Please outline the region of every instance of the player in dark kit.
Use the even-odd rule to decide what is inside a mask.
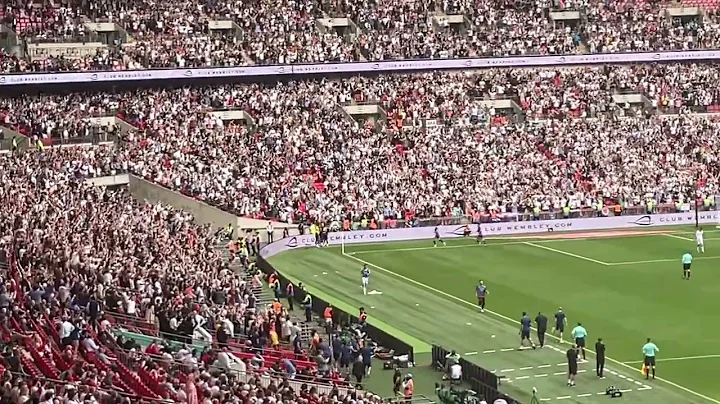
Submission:
[[[487,245],[486,239],[485,241],[482,231],[482,227],[481,224],[478,224],[477,227],[477,235],[478,233],[477,239],[477,243],[482,245],[485,246]]]
[[[539,312],[535,320],[537,330],[537,334],[539,342],[541,349],[544,345],[545,337],[547,330],[548,318],[540,312]]]
[[[559,337],[560,343],[563,343],[563,335],[565,327],[567,323],[567,319],[563,311],[561,306],[558,311],[554,314],[556,324],[553,329],[553,333],[558,333]]]
[[[478,304],[481,312],[484,312],[486,301],[486,297],[489,293],[489,292],[483,281],[479,281],[479,283],[476,288],[476,295],[478,300]]]
[[[444,246],[446,245],[445,241],[441,239],[441,236],[440,236],[438,227],[435,227],[434,232],[435,234],[433,242],[434,247],[437,247],[439,241]]]
[[[595,345],[596,357],[596,373],[599,378],[604,378],[603,374],[604,370],[605,358],[605,353],[606,347],[602,339],[603,338],[599,338]]]
[[[528,341],[534,350],[536,347],[532,340],[530,336],[531,328],[531,319],[528,317],[526,312],[523,312],[520,321],[520,332],[521,340],[519,350],[522,350],[524,347],[524,341]]]
[[[566,356],[568,364],[568,379],[567,386],[575,386],[575,378],[578,372],[578,352],[577,348],[574,343],[571,348],[566,352]]]

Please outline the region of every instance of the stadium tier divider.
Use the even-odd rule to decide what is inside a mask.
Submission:
[[[362,329],[370,339],[382,347],[393,350],[395,356],[408,355],[409,362],[414,363],[414,351],[412,346],[404,341],[372,325],[370,319]],[[358,316],[360,311],[354,314],[348,313],[333,304],[333,323],[337,325],[346,326],[360,323]],[[257,267],[267,275],[277,272],[282,291],[285,291],[288,283],[292,283],[280,272],[278,271],[261,256],[258,255],[256,263]],[[312,299],[312,312],[321,317],[325,310],[331,303],[319,298],[311,293]],[[305,297],[305,291],[295,285],[295,300],[298,307],[303,307],[300,303]]]
[[[489,402],[493,402],[498,399],[503,399],[509,403],[521,404],[518,400],[512,398],[502,393],[498,390],[499,384],[499,379],[496,374],[480,366],[470,362],[461,357],[458,361],[462,368],[462,380],[468,383],[471,387],[480,397],[484,397]],[[446,359],[451,351],[434,344],[432,346],[432,358],[433,364],[440,368],[446,368]]]

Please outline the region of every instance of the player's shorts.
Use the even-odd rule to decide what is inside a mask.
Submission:
[[[562,323],[558,324],[557,323],[555,328],[557,332],[564,332],[564,326],[566,326]]]
[[[691,264],[689,263],[684,263],[683,266],[683,270],[690,270],[691,268]]]
[[[573,362],[569,362],[568,365],[568,373],[571,375],[577,375],[578,371],[578,366],[577,362],[571,363]]]
[[[368,286],[369,280],[369,278],[363,277],[362,278],[362,286],[364,287]]]
[[[644,365],[647,366],[655,366],[656,361],[654,356],[645,356],[644,359]]]
[[[577,346],[581,348],[585,348],[586,344],[585,339],[584,337],[580,338],[576,338],[576,340],[575,341]]]
[[[697,245],[701,246],[704,245],[704,240],[700,240],[702,239],[698,240],[697,241]]]
[[[522,340],[526,339],[530,339],[530,330],[524,330],[522,331],[521,332],[521,338]]]

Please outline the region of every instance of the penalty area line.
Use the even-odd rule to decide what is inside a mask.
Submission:
[[[354,256],[342,254],[350,259],[373,267],[381,271],[410,283],[462,304],[476,308],[475,304],[469,301],[463,299],[420,282],[416,280],[397,273],[381,266]],[[720,400],[715,399],[696,391],[666,379],[657,377],[656,380],[712,403],[716,404],[720,404]],[[640,373],[639,369],[607,356],[605,361],[613,363],[635,374]],[[518,322],[505,315],[486,309],[485,312],[489,314],[505,321],[508,327]],[[558,336],[548,335],[551,339],[560,341]],[[595,355],[594,351],[586,348],[586,352]],[[532,329],[537,330],[533,327]]]
[[[606,266],[610,265],[608,263],[591,258],[576,254],[561,250],[550,247],[532,242],[526,242],[523,244],[530,246],[541,249],[564,255],[583,260]]]

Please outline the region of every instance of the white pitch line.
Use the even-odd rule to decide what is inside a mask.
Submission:
[[[515,380],[522,380],[530,378],[530,376],[518,376],[520,377],[516,377]]]
[[[548,374],[539,374],[534,376],[537,378],[544,377],[546,377],[548,376]]]
[[[535,367],[531,366],[529,367],[523,367],[519,368],[520,371],[533,369]]]
[[[448,293],[422,283],[416,280],[394,272],[366,260],[345,254],[348,258],[368,265],[397,278],[426,289],[447,298],[471,307],[475,309],[476,305],[473,303]],[[696,391],[666,379],[656,376],[656,380],[712,403],[720,404],[720,400],[715,399]],[[613,363],[630,371],[635,374],[640,371],[634,367],[607,356],[606,361]],[[505,315],[486,309],[487,313],[505,321],[516,325],[517,321]],[[559,341],[559,337],[548,333],[548,337]],[[594,355],[595,352],[587,348],[586,351]],[[532,330],[537,330],[533,326]]]
[[[589,397],[593,395],[591,393],[587,393],[585,394],[578,394],[577,397],[580,398],[585,397]]]
[[[515,348],[503,348],[505,349],[500,349],[501,352],[505,352],[514,351],[517,349]]]
[[[537,248],[542,249],[564,255],[591,262],[605,266],[608,266],[609,264],[602,261],[596,260],[595,259],[576,254],[561,250],[549,247],[539,244],[532,242],[525,242],[525,245],[531,246]]]
[[[658,263],[667,262],[679,262],[679,259],[675,258],[670,258],[666,259],[645,260],[637,261],[617,262],[611,263],[607,263],[608,266],[635,265],[640,264]],[[711,260],[720,259],[720,256],[699,256],[692,259],[697,260]]]
[[[668,233],[665,233],[661,234],[661,235],[666,237],[678,239],[686,241],[695,241],[691,238],[685,237]]]
[[[546,365],[540,365],[536,367],[538,368],[545,368],[550,367],[552,366],[548,364]]]
[[[509,368],[511,369],[504,369],[500,371],[502,372],[512,372],[516,370],[513,368]]]
[[[555,399],[558,400],[570,399],[573,397],[571,396],[560,396]]]
[[[711,355],[704,355],[694,356],[680,357],[660,358],[656,359],[657,362],[668,361],[681,361],[690,360],[703,359],[720,358],[720,354],[713,354]],[[639,364],[644,362],[641,360],[639,361],[631,361],[623,362],[626,364]]]
[[[485,350],[487,351],[483,351],[483,354],[495,353],[497,351],[495,350]]]
[[[477,354],[479,353],[477,352],[469,352],[464,354],[466,356],[478,355]]]

